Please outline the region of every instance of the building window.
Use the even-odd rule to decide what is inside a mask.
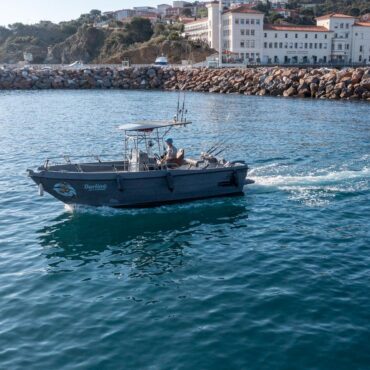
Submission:
[[[324,37],[325,37],[326,40],[327,38],[327,34],[326,33]]]
[[[312,49],[313,48],[313,44],[311,43],[309,43],[309,48]]]
[[[251,24],[254,25],[254,19],[251,19]]]
[[[346,29],[349,29],[349,24],[347,22],[346,27]]]
[[[274,48],[278,48],[278,43],[276,41],[274,44]]]
[[[285,42],[284,44],[284,48],[287,49],[288,49],[288,42]]]
[[[235,24],[239,24],[239,18],[236,18],[235,20]]]
[[[294,43],[294,48],[297,49],[298,49],[298,43]]]
[[[279,44],[279,48],[282,49],[283,47],[283,43],[281,41]]]
[[[244,18],[240,19],[240,24],[244,24],[244,19],[242,19]]]
[[[305,49],[309,48],[308,47],[308,43],[305,43],[304,46]]]
[[[268,49],[266,48],[268,48],[268,43],[266,42],[264,42],[264,48]]]
[[[241,29],[240,32],[243,37],[245,34],[245,33],[244,29]]]
[[[275,34],[275,38],[278,38],[278,34],[276,32]]]
[[[288,34],[285,34],[285,38],[288,38]]]
[[[267,33],[264,33],[264,37],[267,38]]]
[[[359,51],[362,52],[363,52],[363,46],[361,44]]]
[[[303,43],[300,43],[299,46],[300,49],[304,48],[303,47]]]
[[[342,29],[344,28],[344,24],[342,22],[340,25],[341,30]]]
[[[308,38],[308,34],[305,34],[305,38],[307,39]]]
[[[250,41],[251,46],[249,47],[254,48],[255,48],[255,41],[253,40]]]
[[[245,19],[245,24],[249,24],[249,19]]]
[[[319,43],[319,49],[322,49],[322,43]]]
[[[295,38],[298,38],[298,34],[295,34]]]
[[[269,44],[269,48],[272,48],[273,47],[273,43],[271,41]]]
[[[245,47],[245,45],[244,41],[241,41],[240,43],[240,47],[243,48]]]
[[[314,46],[315,49],[317,49],[317,43],[315,43]]]
[[[258,18],[256,21],[257,26],[258,25],[260,25],[260,20]]]
[[[246,28],[245,33],[248,37],[250,33],[250,30],[248,29],[247,30]]]
[[[317,33],[316,35],[315,33],[315,39],[319,38],[318,37]]]
[[[252,29],[251,31],[251,35],[254,36],[255,34],[255,30]]]
[[[293,43],[291,41],[289,46],[291,50],[292,48],[293,50]]]

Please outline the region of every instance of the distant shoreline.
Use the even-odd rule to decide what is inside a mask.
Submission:
[[[119,65],[85,66],[81,68],[75,69],[58,65],[41,65],[37,66],[17,67],[3,66],[0,70],[0,90],[36,90],[59,89],[132,89],[184,90],[189,91],[221,93],[237,93],[247,95],[296,97],[324,99],[363,100],[370,102],[370,67],[346,68],[342,70],[323,68],[272,67],[234,68],[215,69],[201,68],[169,67],[147,66],[124,68]]]

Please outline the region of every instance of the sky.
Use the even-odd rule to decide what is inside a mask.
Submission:
[[[80,14],[89,12],[92,9],[98,9],[103,11],[123,9],[124,8],[131,8],[135,6],[155,6],[161,3],[167,3],[172,4],[172,1],[150,0],[0,0],[0,25],[5,26],[17,22],[28,23],[36,23],[41,20],[48,20],[56,22],[78,18]]]

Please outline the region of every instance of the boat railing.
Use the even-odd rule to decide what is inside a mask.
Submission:
[[[112,164],[120,162],[125,163],[122,153],[118,154],[114,154],[94,155],[96,154],[88,155],[61,155],[52,157],[48,157],[44,162],[42,167],[47,170],[53,166],[57,166],[66,165],[75,166],[79,172],[83,172],[81,165],[85,167],[98,165],[102,167],[112,168]],[[85,160],[90,158],[91,162],[85,163],[80,163],[81,160]],[[121,160],[117,160],[117,158],[122,158]],[[108,160],[111,159],[111,161]]]

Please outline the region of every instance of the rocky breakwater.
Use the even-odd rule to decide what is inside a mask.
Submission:
[[[164,85],[166,89],[175,89],[203,92],[226,93],[236,93],[248,95],[296,97],[306,98],[366,100],[370,102],[370,68],[350,68],[341,70],[322,68],[318,69],[310,68],[305,69],[293,68],[276,68],[224,69],[204,69],[178,70]]]
[[[219,69],[197,68],[144,67],[124,68],[111,66],[107,67],[82,68],[78,69],[41,67],[37,68],[0,68],[0,89],[144,89],[159,89],[222,93],[235,93],[249,95],[266,95],[275,96],[330,99],[370,100],[370,68],[349,68],[340,70],[323,68],[261,68],[247,68],[241,69],[231,68]]]
[[[28,68],[15,69],[7,68],[0,69],[0,89],[76,89],[108,89],[112,88],[121,89],[164,89],[164,82],[172,78],[177,73],[173,70],[154,67],[126,68],[105,67],[78,69],[54,69],[45,67],[40,69]]]

